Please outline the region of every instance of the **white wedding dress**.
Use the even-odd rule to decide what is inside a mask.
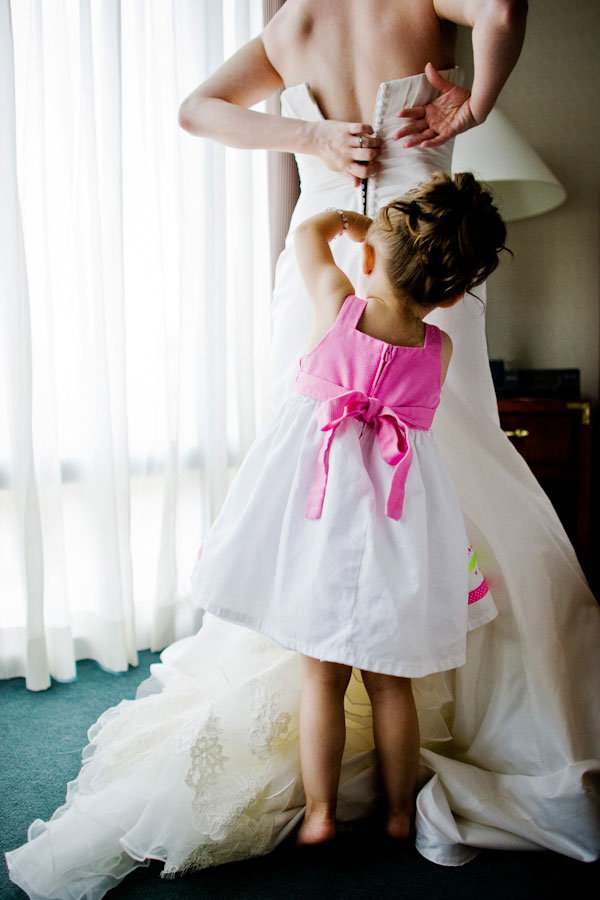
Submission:
[[[434,425],[435,437],[453,477],[469,534],[500,613],[493,622],[468,634],[467,663],[457,670],[413,680],[422,740],[421,785],[417,803],[417,848],[428,860],[447,865],[464,864],[482,848],[549,849],[589,862],[600,854],[597,799],[600,747],[599,680],[600,617],[571,546],[552,507],[526,465],[500,430],[487,358],[482,303],[467,299],[448,311],[437,310],[429,319],[451,334],[455,350]],[[164,875],[268,853],[294,829],[304,813],[298,751],[297,717],[301,683],[300,656],[247,629],[206,614],[200,632],[167,648],[134,699],[107,710],[91,729],[80,775],[69,785],[66,802],[47,823],[33,822],[27,843],[6,855],[11,877],[32,897],[96,900],[146,858],[164,860]],[[273,408],[293,389],[298,360],[308,344],[311,315],[289,241],[278,263],[273,308],[273,342],[270,363]],[[337,814],[342,822],[362,817],[376,810],[378,786],[369,702],[358,671],[354,669],[345,702],[347,732]],[[369,181],[366,197],[368,213],[439,169],[450,169],[450,147],[407,150],[388,140],[382,153],[380,174]],[[363,193],[312,157],[298,157],[303,191],[290,226],[329,206],[362,209]],[[432,91],[423,75],[381,84],[372,126],[386,138],[398,127],[396,109],[428,101]],[[303,119],[322,118],[306,84],[283,92],[283,113]],[[355,279],[359,246],[341,237],[333,246],[337,260]],[[446,75],[458,80],[458,69]]]

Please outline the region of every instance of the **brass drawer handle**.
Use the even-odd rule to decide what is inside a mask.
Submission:
[[[581,411],[582,418],[580,423],[583,425],[590,425],[591,416],[590,403],[589,401],[585,401],[581,402],[571,402],[567,403],[567,408],[571,410],[577,410]]]
[[[504,434],[508,437],[521,438],[525,438],[529,436],[530,432],[526,429],[516,429],[514,430],[504,430]]]

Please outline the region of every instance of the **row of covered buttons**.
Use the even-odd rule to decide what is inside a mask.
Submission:
[[[380,136],[380,132],[382,128],[390,86],[389,82],[384,82],[380,84],[376,100],[373,127],[375,135]],[[369,180],[368,201],[367,215],[373,217],[378,208],[377,197],[377,175],[373,175]]]

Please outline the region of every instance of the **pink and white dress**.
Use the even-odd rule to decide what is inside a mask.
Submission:
[[[301,358],[294,392],[279,405],[243,461],[221,510],[206,539],[192,577],[193,595],[199,606],[224,619],[245,625],[286,647],[320,659],[399,676],[418,677],[463,665],[466,659],[466,632],[493,619],[498,612],[469,545],[460,506],[449,474],[437,448],[430,426],[440,399],[442,331],[428,323],[423,347],[398,346],[372,337],[357,328],[367,302],[351,294],[345,299],[336,321],[315,348]]]

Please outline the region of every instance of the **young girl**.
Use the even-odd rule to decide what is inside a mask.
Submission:
[[[386,830],[391,837],[406,838],[413,810],[419,750],[419,733],[410,679],[464,664],[467,631],[494,619],[496,608],[472,555],[454,488],[434,442],[431,426],[452,352],[450,337],[422,319],[435,308],[452,306],[496,268],[506,229],[488,193],[467,173],[452,178],[442,173],[381,209],[374,220],[354,212],[330,209],[305,221],[295,232],[295,250],[315,312],[309,351],[301,359],[294,394],[282,402],[247,455],[204,544],[191,581],[197,604],[219,617],[243,624],[302,654],[303,683],[299,717],[300,758],[307,809],[296,842],[319,843],[334,837],[336,798],[345,739],[344,696],[353,667],[359,668],[372,705],[374,738],[387,805]],[[361,300],[345,274],[335,264],[329,244],[340,232],[363,244]]]

